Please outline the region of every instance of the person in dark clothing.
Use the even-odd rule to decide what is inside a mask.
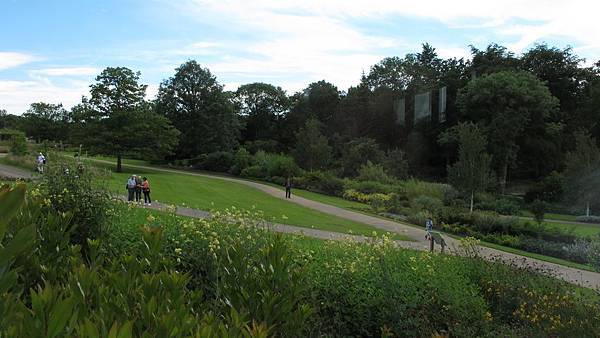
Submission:
[[[144,196],[144,204],[150,206],[151,206],[150,189],[149,183],[146,176],[145,178],[144,176],[142,185],[142,189]]]
[[[136,184],[135,189],[135,201],[139,203],[141,202],[142,194],[142,178],[138,175],[139,176],[135,176],[135,180]]]
[[[291,195],[292,181],[290,177],[287,177],[284,186],[285,186],[286,194],[286,198],[291,198]]]

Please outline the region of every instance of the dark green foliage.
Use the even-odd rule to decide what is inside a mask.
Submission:
[[[251,83],[239,87],[235,93],[234,97],[234,101],[239,114],[245,123],[242,132],[242,138],[248,142],[258,140],[273,141],[279,138],[282,131],[280,129],[284,114],[290,109],[290,101],[283,89],[266,83]],[[270,151],[276,151],[279,149],[265,148],[261,150]]]
[[[228,172],[234,163],[234,154],[228,152],[222,151],[210,153],[200,159],[198,157],[196,160],[194,166],[195,169],[199,169],[218,172]]]
[[[527,191],[524,197],[524,201],[527,203],[530,203],[537,199],[547,202],[555,202],[559,201],[562,197],[564,191],[565,183],[565,176],[555,171],[544,178],[542,181],[535,185]]]
[[[370,161],[373,163],[381,163],[384,155],[375,140],[367,138],[360,138],[351,141],[347,144],[343,152],[342,157],[340,160],[345,175],[350,176],[356,176],[360,167]]]
[[[209,71],[193,60],[185,63],[178,67],[174,76],[161,83],[156,101],[156,111],[170,120],[173,125],[181,132],[176,154],[180,158],[185,158],[217,151],[230,151],[236,148],[238,143],[240,124],[235,112],[233,104],[216,79]]]
[[[530,211],[533,213],[535,221],[539,224],[541,224],[544,220],[545,213],[546,213],[548,208],[546,202],[539,200],[534,200],[529,206]]]
[[[405,152],[399,149],[394,149],[386,153],[383,163],[385,170],[392,176],[397,179],[405,179],[409,177],[409,164]]]
[[[551,121],[551,118],[558,108],[559,101],[552,96],[545,85],[529,73],[503,71],[478,78],[469,82],[467,86],[462,89],[457,99],[457,103],[465,117],[484,126],[490,148],[498,173],[501,188],[504,189],[508,173],[508,168],[516,163],[519,147],[519,140],[526,135],[546,135],[546,123]]]
[[[585,132],[580,131],[575,134],[576,146],[575,150],[567,154],[566,185],[566,195],[571,200],[571,204],[576,203],[581,205],[585,205],[586,212],[586,216],[590,216],[591,212],[592,202],[600,200],[600,189],[597,188],[600,181],[600,149],[597,144],[595,139]]]
[[[41,187],[48,199],[48,208],[58,213],[63,213],[70,216],[70,224],[64,231],[69,234],[70,243],[82,246],[87,253],[88,239],[93,240],[100,237],[108,217],[107,210],[109,206],[110,198],[108,191],[104,190],[98,181],[92,167],[81,172],[77,169],[77,164],[72,162],[54,161],[46,166]]]
[[[331,172],[315,171],[306,172],[301,176],[294,179],[294,184],[296,187],[320,193],[336,196],[342,196],[344,189],[344,180],[339,178]]]
[[[320,132],[321,124],[317,119],[311,118],[306,121],[306,123],[300,131],[296,133],[296,141],[295,148],[293,152],[294,157],[298,163],[300,163],[303,168],[310,171],[317,170],[324,170],[331,160],[331,147],[329,146],[327,137]]]
[[[68,131],[69,115],[68,111],[64,109],[62,104],[52,104],[41,102],[31,104],[29,109],[23,115],[22,119],[20,120],[21,128],[30,137],[40,142],[46,140],[56,141],[63,140],[65,141],[69,139]]]
[[[22,132],[18,132],[10,136],[9,150],[12,155],[17,156],[21,156],[26,154],[28,150],[27,145],[27,141],[24,134]]]
[[[235,152],[233,159],[233,163],[230,168],[230,172],[235,175],[239,175],[245,169],[251,165],[252,161],[252,157],[248,151],[242,147]]]
[[[253,161],[252,160],[253,165],[242,170],[240,175],[243,177],[248,177],[269,180],[274,177],[294,177],[301,174],[301,170],[292,157],[280,154],[272,154],[260,151],[254,156]]]
[[[80,114],[81,128],[80,142],[88,146],[93,152],[108,155],[117,155],[117,171],[121,171],[121,160],[124,155],[141,155],[148,159],[161,158],[168,155],[177,142],[178,131],[174,129],[166,118],[155,113],[152,106],[144,100],[147,85],[138,84],[140,74],[124,67],[109,67],[96,77],[96,82],[91,87],[91,96],[89,103],[85,100],[78,109]]]

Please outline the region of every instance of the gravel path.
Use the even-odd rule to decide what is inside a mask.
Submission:
[[[381,230],[403,234],[413,239],[413,242],[405,241],[395,241],[396,246],[419,250],[428,250],[428,243],[425,239],[425,230],[405,224],[368,215],[348,210],[296,196],[293,196],[289,201],[318,211],[372,226]],[[536,270],[542,273],[582,286],[600,290],[600,273],[576,269],[540,260],[489,248],[481,246],[480,251],[481,256],[490,261],[500,261],[517,266]],[[284,191],[268,185],[236,178],[170,169],[132,165],[125,165],[129,167],[205,177],[233,182],[255,188],[277,198],[285,199]],[[362,242],[367,241],[366,237],[280,224],[271,224],[267,226],[272,230],[285,233],[300,234],[316,238],[338,240],[350,238]],[[209,212],[183,207],[177,207],[177,214],[185,216],[201,218],[208,217]],[[459,241],[447,236],[443,236],[451,252],[458,253]],[[162,210],[166,209],[165,205],[158,203],[154,203],[151,209]],[[92,161],[112,164],[112,162],[97,160]],[[0,166],[0,177],[2,172],[4,166]]]

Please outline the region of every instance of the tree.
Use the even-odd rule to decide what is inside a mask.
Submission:
[[[68,130],[69,118],[68,112],[63,108],[62,104],[52,104],[41,102],[30,104],[30,107],[21,120],[22,128],[28,136],[33,138],[39,141],[48,140],[54,141],[63,140],[67,138],[69,134]]]
[[[202,154],[219,151],[231,151],[237,147],[239,138],[240,124],[229,96],[224,92],[222,87],[208,69],[202,67],[196,61],[190,60],[178,67],[174,76],[166,80],[160,85],[156,101],[156,109],[161,115],[166,116],[181,133],[179,137],[179,145],[176,151],[176,156],[180,158],[188,158]]]
[[[122,171],[122,156],[127,155],[139,156],[142,154],[146,157],[154,158],[163,156],[169,153],[176,144],[178,133],[171,125],[167,119],[155,113],[151,104],[144,100],[146,86],[138,83],[140,74],[124,67],[108,67],[96,77],[96,83],[91,85],[91,97],[88,104],[84,99],[84,107],[81,113],[86,135],[84,142],[95,152],[117,156],[117,172]]]
[[[596,139],[591,137],[587,132],[579,131],[575,134],[576,148],[567,154],[566,159],[566,173],[568,185],[567,194],[572,197],[574,201],[586,203],[586,216],[590,216],[591,210],[590,202],[600,200],[600,150],[596,142]]]
[[[264,83],[251,83],[239,87],[235,94],[235,101],[239,114],[245,121],[245,127],[243,130],[243,140],[247,141],[262,140],[274,140],[278,137],[281,120],[289,109],[290,103],[285,91],[279,87]]]
[[[325,168],[331,159],[331,147],[329,146],[327,137],[322,134],[320,130],[322,124],[317,120],[313,118],[308,120],[305,125],[296,135],[296,146],[294,152],[295,159],[302,167],[311,171]]]
[[[547,120],[558,108],[558,100],[551,95],[547,87],[532,75],[524,72],[517,72],[503,71],[484,76],[471,81],[460,92],[457,100],[458,105],[463,113],[471,120],[482,124],[488,137],[492,154],[499,173],[501,191],[504,192],[508,175],[508,168],[516,163],[517,156],[519,149],[519,141],[524,135],[528,128],[541,126],[545,128]]]
[[[458,158],[457,162],[448,167],[448,179],[451,185],[460,191],[470,196],[470,212],[473,212],[474,193],[486,190],[492,181],[492,177],[490,165],[491,161],[491,156],[486,153],[486,146],[487,140],[482,130],[475,124],[470,121],[465,123],[461,123],[440,135],[439,141],[441,144],[458,143]]]
[[[384,154],[380,149],[378,144],[374,139],[366,138],[358,138],[347,143],[343,151],[341,161],[342,170],[345,176],[355,176],[362,165],[367,163],[369,161],[375,164],[381,163],[384,156]]]

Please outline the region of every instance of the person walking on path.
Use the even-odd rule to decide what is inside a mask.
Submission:
[[[133,203],[134,199],[136,185],[135,176],[133,175],[128,179],[127,183],[126,188],[128,191],[128,201]]]
[[[291,194],[292,182],[291,178],[288,176],[286,179],[284,186],[285,185],[286,194],[286,198],[291,198]]]
[[[144,205],[152,206],[151,205],[150,190],[150,186],[147,177],[143,177],[142,189],[144,196]]]
[[[135,189],[135,200],[137,203],[141,203],[142,195],[142,179],[140,175],[134,175],[136,184]]]
[[[46,161],[46,159],[44,155],[40,152],[37,158],[37,170],[39,173],[43,173],[44,172],[44,168]]]

